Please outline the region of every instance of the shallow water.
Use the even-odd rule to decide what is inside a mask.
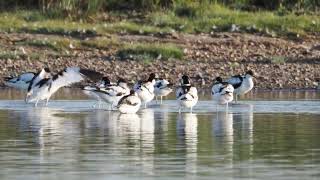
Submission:
[[[229,107],[213,105],[205,94],[201,95],[201,100],[195,108],[193,115],[186,110],[178,115],[175,101],[170,97],[160,105],[152,102],[148,109],[143,109],[134,115],[128,115],[92,108],[94,102],[86,98],[79,90],[65,89],[59,92],[50,103],[48,107],[41,107],[35,108],[22,102],[23,93],[3,88],[0,92],[0,175],[1,179],[82,179],[105,179],[109,178],[126,179],[130,178],[137,179],[234,179],[320,179],[320,99],[319,92],[313,91],[256,91],[242,98],[241,104],[233,104]]]

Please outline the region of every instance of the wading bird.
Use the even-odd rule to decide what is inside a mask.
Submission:
[[[253,79],[254,75],[253,71],[249,70],[250,71],[247,71],[245,75],[239,75],[233,76],[229,79],[226,81],[234,87],[234,91],[235,95],[236,95],[235,101],[237,102],[238,97],[237,96],[239,95],[243,95],[250,91],[253,87],[254,86]]]
[[[139,81],[134,85],[134,89],[138,96],[144,104],[146,109],[147,106],[147,103],[152,101],[155,95],[154,92],[154,86],[156,81],[155,80],[155,74],[153,73],[151,73],[146,81]]]
[[[190,108],[190,112],[192,113],[192,109],[196,104],[198,102],[198,98],[197,91],[196,87],[192,86],[190,83],[189,77],[185,75],[183,75],[181,81],[180,86],[177,90],[176,93],[176,97],[178,101],[179,105],[179,114],[181,111],[181,107]]]
[[[162,97],[165,96],[166,96],[172,92],[172,88],[170,88],[171,85],[167,80],[163,79],[160,79],[156,80],[154,87],[154,92],[156,97],[156,101],[158,100],[158,96],[160,96],[160,104],[162,104]]]
[[[81,69],[77,67],[68,67],[53,76],[49,77],[43,76],[42,71],[40,72],[38,76],[35,76],[32,82],[29,86],[28,91],[26,98],[26,103],[34,102],[36,107],[38,103],[38,102],[44,100],[46,100],[46,105],[47,105],[50,98],[52,94],[53,94],[60,88],[84,80],[85,76],[93,80],[98,79],[99,79],[103,76],[99,73],[91,70],[85,69]]]
[[[121,98],[118,103],[117,107],[120,112],[123,113],[136,113],[139,109],[141,105],[141,101],[137,94],[134,90],[131,90],[129,95],[127,95]]]

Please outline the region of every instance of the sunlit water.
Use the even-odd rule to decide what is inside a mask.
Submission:
[[[239,104],[231,104],[228,108],[214,105],[205,93],[201,95],[201,100],[195,108],[193,115],[187,110],[180,114],[177,113],[178,107],[171,96],[160,105],[152,102],[148,109],[143,109],[136,114],[132,115],[119,114],[118,112],[92,108],[94,101],[87,99],[80,90],[70,89],[65,89],[59,92],[50,103],[48,107],[34,107],[23,102],[23,92],[0,89],[0,179],[9,179],[129,179],[255,179],[320,179],[320,93],[315,91],[256,91],[242,98]]]

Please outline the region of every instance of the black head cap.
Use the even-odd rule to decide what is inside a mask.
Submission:
[[[189,77],[187,75],[183,75],[182,78],[182,84],[190,84]]]
[[[154,80],[156,76],[155,73],[151,73],[149,76],[148,81],[150,81]]]
[[[254,76],[254,74],[252,70],[249,70],[245,73],[250,75],[253,76]]]
[[[104,83],[105,84],[110,84],[110,82],[109,77],[106,76],[102,78],[102,80]]]
[[[216,80],[218,82],[222,82],[223,81],[221,77],[216,77],[215,81]]]
[[[49,68],[44,68],[44,71],[48,73],[50,73],[51,72]]]
[[[119,78],[117,82],[117,84],[122,83],[126,83],[126,80],[122,78]]]

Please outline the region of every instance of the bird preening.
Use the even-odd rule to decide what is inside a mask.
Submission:
[[[173,91],[174,85],[166,79],[160,78],[154,73],[150,73],[147,79],[139,80],[131,88],[125,79],[121,78],[115,83],[111,82],[109,78],[101,73],[89,69],[85,69],[77,67],[68,67],[55,74],[52,73],[49,68],[44,68],[37,73],[27,72],[15,77],[4,77],[6,86],[27,91],[25,99],[25,103],[33,103],[36,107],[40,101],[44,101],[45,105],[47,106],[51,96],[58,90],[63,87],[89,79],[96,83],[82,87],[82,91],[89,97],[97,101],[94,106],[100,108],[103,103],[108,104],[110,110],[118,110],[122,113],[135,113],[139,110],[142,103],[146,109],[148,105],[155,97],[157,102],[159,96],[161,105],[163,97],[167,96]],[[211,94],[213,101],[217,104],[225,104],[228,108],[228,104],[234,101],[234,94],[236,104],[239,96],[250,92],[254,85],[253,80],[254,75],[253,71],[249,70],[243,75],[236,75],[224,80],[220,77],[216,77],[211,88]],[[198,91],[188,75],[183,75],[180,79],[176,91],[176,95],[177,107],[179,112],[186,108],[192,112],[199,100]]]

